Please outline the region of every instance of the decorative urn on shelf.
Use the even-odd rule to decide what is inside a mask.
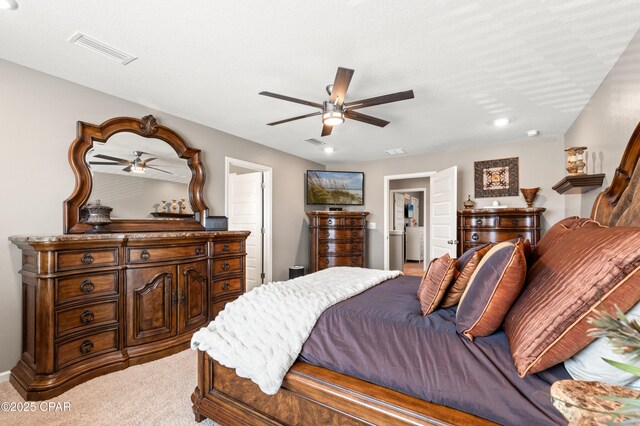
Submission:
[[[94,203],[90,203],[81,208],[81,220],[82,222],[93,226],[93,228],[84,233],[105,233],[110,231],[104,229],[104,225],[110,224],[111,222],[110,214],[113,209],[109,206],[101,205],[101,201],[99,199]]]
[[[465,201],[463,203],[465,209],[472,209],[474,206],[474,200],[473,202],[470,198],[470,195],[468,195],[468,199]]]

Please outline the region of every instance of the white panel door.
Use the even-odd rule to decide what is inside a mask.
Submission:
[[[456,257],[456,240],[457,198],[457,165],[437,173],[430,178],[430,243],[431,251],[430,255],[431,259],[442,256],[447,253],[453,258]]]
[[[241,174],[229,174],[229,207],[228,211],[229,217],[229,230],[247,230],[251,232],[246,242],[246,286],[247,292],[262,283],[261,275],[263,270],[262,263],[263,255],[262,232],[261,234],[263,219],[262,172]]]

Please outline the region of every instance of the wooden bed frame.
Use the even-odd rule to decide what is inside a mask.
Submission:
[[[280,391],[272,396],[262,393],[256,385],[248,379],[238,377],[233,370],[224,367],[213,360],[204,352],[198,352],[198,385],[191,397],[196,421],[209,418],[223,425],[336,425],[369,425],[373,424],[442,425],[453,424],[476,425],[495,425],[491,421],[451,408],[435,404],[346,375],[302,362],[296,362],[286,375]],[[630,139],[610,186],[597,197],[590,216],[604,224],[608,224],[612,211],[629,185],[640,156],[640,124],[638,124]]]

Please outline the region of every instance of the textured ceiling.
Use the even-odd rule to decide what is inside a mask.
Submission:
[[[78,0],[54,1],[18,0],[20,7],[14,11],[0,11],[0,54],[1,58],[213,127],[321,163],[386,158],[384,150],[402,147],[408,155],[481,144],[493,144],[521,140],[528,129],[539,129],[543,136],[562,136],[640,27],[640,0],[630,0],[388,1],[381,0],[261,1]],[[318,116],[269,128],[265,123],[315,111],[311,108],[257,95],[264,90],[319,102],[327,98],[323,87],[332,82],[338,66],[356,69],[346,102],[413,88],[416,99],[359,110],[392,123],[383,129],[350,120],[337,128],[324,140],[336,150],[330,156],[302,139],[320,138],[321,122]],[[65,41],[78,30],[139,57],[126,67]],[[506,115],[513,121],[503,129],[491,126],[492,120]],[[189,141],[195,146],[206,149],[207,141]]]

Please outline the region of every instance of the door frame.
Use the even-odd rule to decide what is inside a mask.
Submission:
[[[273,172],[272,167],[230,157],[225,157],[225,216],[229,216],[229,181],[230,167],[233,165],[258,172],[262,172],[264,185],[263,214],[263,219],[265,231],[263,235],[263,269],[265,274],[264,283],[270,283],[273,279],[272,220],[272,182]]]
[[[389,224],[390,200],[390,190],[389,188],[391,180],[396,180],[418,178],[428,178],[438,173],[434,171],[428,171],[426,172],[420,172],[404,174],[390,175],[384,176],[384,207],[383,242],[384,252],[383,257],[385,270],[389,270],[389,234],[390,228]],[[427,208],[426,195],[426,188],[425,190],[425,208],[423,209],[424,223],[427,223],[426,214],[429,209]],[[426,227],[425,225],[424,236],[425,260],[424,264],[427,265],[426,258],[427,254],[426,249],[427,242],[426,237]]]

